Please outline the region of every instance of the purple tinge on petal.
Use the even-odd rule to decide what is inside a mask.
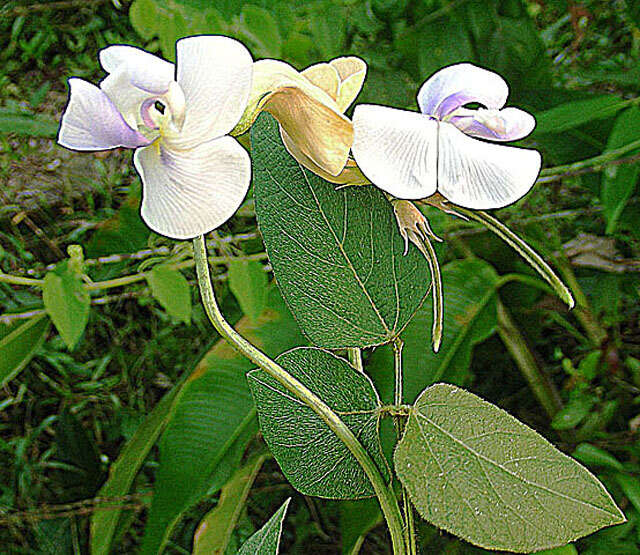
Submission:
[[[158,97],[152,97],[144,101],[140,109],[140,115],[144,125],[150,129],[154,129],[158,127],[150,116],[149,112],[154,105]]]
[[[535,118],[527,112],[511,107],[500,110],[470,110],[462,108],[458,109],[447,120],[466,134],[475,137],[497,141],[514,141],[525,137],[531,133],[535,126]]]
[[[477,100],[477,96],[467,91],[461,91],[447,97],[436,107],[434,116],[441,120],[453,112],[466,104],[478,101]]]
[[[500,109],[505,104],[508,94],[508,85],[500,75],[469,63],[461,63],[446,67],[433,74],[421,87],[417,96],[418,103],[423,114],[430,115],[440,119],[445,117],[453,111],[471,102],[477,102],[490,109]]]
[[[89,82],[76,78],[69,79],[70,93],[68,105],[62,117],[58,138],[58,143],[67,148],[84,151],[103,150],[119,147],[134,148],[147,145],[151,143],[143,135],[129,126],[108,96],[99,88]]]

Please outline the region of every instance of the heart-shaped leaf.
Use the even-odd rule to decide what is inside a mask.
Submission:
[[[263,112],[252,128],[255,197],[258,222],[277,281],[285,299],[304,332],[316,345],[327,348],[364,347],[388,343],[399,334],[422,303],[428,291],[430,280],[427,263],[415,247],[411,246],[407,255],[403,255],[404,247],[391,206],[380,190],[372,186],[356,186],[336,190],[335,186],[302,167],[283,146],[275,119]]]
[[[372,487],[362,468],[347,448],[313,410],[296,399],[272,377],[262,370],[254,370],[249,375],[249,384],[254,397],[261,427],[266,442],[293,487],[304,494],[336,499],[356,499],[375,495]],[[358,371],[343,359],[321,349],[302,347],[285,353],[276,359],[285,369],[319,397],[340,416],[369,453],[384,475],[388,474],[378,435],[378,418],[379,400],[371,380],[363,373]]]

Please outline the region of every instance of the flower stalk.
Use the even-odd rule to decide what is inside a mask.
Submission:
[[[345,445],[360,464],[370,481],[378,499],[390,532],[394,555],[406,555],[403,534],[403,521],[397,500],[391,487],[384,479],[374,462],[350,429],[344,423],[325,403],[303,384],[293,377],[287,371],[239,334],[225,319],[217,303],[208,266],[205,241],[203,236],[198,236],[193,241],[194,257],[199,287],[204,308],[210,321],[219,334],[242,354],[271,376],[316,413],[331,430]]]
[[[416,555],[417,551],[415,536],[415,527],[412,506],[407,493],[406,489],[402,486],[402,497],[404,517],[405,520],[404,533],[405,542],[408,555]],[[397,408],[402,405],[403,397],[403,375],[402,358],[403,342],[398,336],[392,344],[394,355],[394,404]],[[398,441],[402,438],[405,425],[405,419],[397,414],[394,418],[396,430],[396,434]]]
[[[562,281],[540,255],[518,236],[498,220],[486,212],[479,210],[470,210],[456,205],[456,211],[473,220],[482,224],[488,229],[497,235],[513,248],[530,264],[533,269],[541,275],[554,290],[559,297],[568,305],[570,309],[575,306],[575,302],[572,292]]]

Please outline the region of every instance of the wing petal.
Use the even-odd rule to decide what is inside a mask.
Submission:
[[[542,156],[535,150],[525,149],[489,143],[469,137],[449,123],[440,123],[438,146],[438,191],[451,202],[467,208],[476,209],[485,209],[500,208],[515,202],[526,194],[533,186],[540,170]]]
[[[428,197],[436,191],[437,139],[437,122],[418,113],[375,105],[357,105],[353,115],[354,133],[353,153],[356,161],[365,176],[378,187],[396,197],[403,199],[418,199]]]
[[[142,217],[149,227],[158,233],[174,239],[189,239],[208,232],[222,225],[236,212],[247,193],[251,177],[250,159],[247,153],[234,138],[224,136],[185,151],[177,151],[167,148],[158,141],[135,152],[134,159],[135,166],[143,181]]]

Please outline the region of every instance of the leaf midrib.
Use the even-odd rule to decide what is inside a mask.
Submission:
[[[341,253],[347,264],[347,268],[351,270],[356,281],[362,290],[376,315],[380,321],[387,336],[391,336],[391,332],[386,322],[382,316],[364,284],[361,280],[356,270],[338,238],[333,228],[330,224],[321,206],[314,189],[309,180],[305,169],[299,164],[298,164],[307,185],[313,197],[320,214],[335,241],[337,247]],[[343,194],[343,202],[347,202],[346,198]]]

